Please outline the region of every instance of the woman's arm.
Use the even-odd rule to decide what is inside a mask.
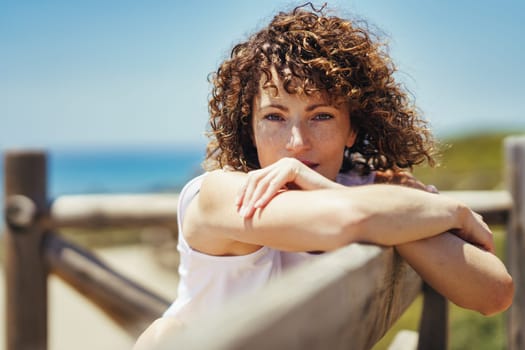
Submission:
[[[224,207],[232,201],[228,196],[229,187],[247,183],[246,174],[232,173],[226,176],[216,172],[203,187],[204,197],[200,198],[201,204],[222,206],[223,212],[216,207],[207,207],[208,224],[218,231],[223,230],[230,232],[228,239],[251,243],[255,247],[267,245],[286,250],[328,250],[356,241],[387,245],[396,245],[396,249],[427,282],[453,302],[463,307],[476,310],[484,314],[491,314],[506,309],[512,301],[513,291],[512,279],[499,259],[493,253],[492,233],[480,217],[461,204],[451,199],[422,191],[391,185],[379,185],[306,191],[286,191],[272,198],[263,209],[257,209],[252,217],[245,218],[238,214],[236,206]],[[407,185],[420,189],[429,189],[407,173],[395,175],[379,173],[378,181]],[[441,233],[454,228],[456,234]],[[221,213],[214,218],[214,210]]]
[[[235,251],[240,244],[250,245],[254,250],[263,245],[290,251],[331,250],[353,242],[364,242],[391,246],[431,237],[454,228],[462,238],[492,251],[492,234],[486,225],[466,207],[453,199],[395,185],[373,185],[343,188],[306,191],[285,191],[278,194],[263,208],[256,209],[252,217],[243,217],[238,213],[235,198],[247,175],[243,173],[216,171],[206,175],[199,194],[189,206],[183,224],[185,237],[193,247],[206,253],[218,255],[229,254],[237,255]],[[239,250],[246,252],[246,245]]]
[[[425,281],[441,294],[457,305],[465,308],[475,310],[485,315],[490,315],[505,310],[511,305],[514,292],[514,287],[512,279],[502,262],[493,254],[468,243],[453,234],[445,233],[434,237],[407,243],[395,246],[398,252],[418,273]]]
[[[329,189],[335,189],[345,187],[328,179],[310,168],[296,159],[284,157],[268,167],[248,172],[247,177],[243,183],[236,198],[236,205],[239,206],[239,215],[246,217],[251,217],[257,208],[262,208],[280,191],[284,188],[292,187],[297,189],[306,190]]]
[[[459,306],[469,309],[476,310],[485,315],[490,315],[507,309],[511,304],[514,291],[513,282],[504,265],[496,256],[475,246],[470,244],[450,233],[445,233],[434,237],[395,246],[398,252],[420,275],[428,284]],[[412,174],[401,171],[397,172],[387,171],[377,173],[376,181],[380,183],[392,183],[437,193],[437,189],[430,185],[425,185],[416,179]]]

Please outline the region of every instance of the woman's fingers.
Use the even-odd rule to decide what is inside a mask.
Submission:
[[[474,221],[478,228],[475,232],[481,241],[481,245],[487,250],[493,253],[495,249],[494,247],[493,234],[489,227],[483,220],[482,216],[472,211]]]
[[[273,164],[265,168],[256,170],[249,172],[244,184],[241,185],[235,201],[239,214],[243,217],[248,218],[252,216],[256,209],[265,207],[274,197],[278,193],[290,183],[294,183],[298,188],[310,190],[320,188],[326,188],[331,186],[333,183],[306,166],[298,160],[293,158],[283,158]]]
[[[492,253],[495,251],[494,244],[493,235],[488,225],[485,223],[480,215],[472,211],[471,211],[464,224],[463,228],[457,231],[456,234],[460,237],[466,241],[470,243],[478,246]]]
[[[457,235],[466,241],[482,248],[490,252],[494,253],[494,245],[492,232],[488,226],[483,220],[482,216],[470,210],[470,214],[466,216],[463,228],[459,230],[454,230],[456,235]],[[379,177],[376,182],[384,182],[403,185],[409,187],[424,190],[431,193],[440,193],[434,185],[426,185],[413,176],[411,173],[403,171],[395,172],[388,170],[383,172],[378,172]]]
[[[244,189],[243,190],[242,199],[239,204],[240,206],[239,210],[239,214],[243,217],[251,217],[253,214],[253,204],[252,199],[253,195],[257,188],[259,181],[261,171],[257,170],[248,174],[245,184],[243,185]]]
[[[271,187],[270,184],[275,177],[275,170],[271,168],[267,168],[250,172],[245,183],[241,188],[241,194],[240,198],[236,204],[239,206],[239,214],[243,217],[247,218],[251,217],[257,208],[256,203],[258,203],[263,196],[265,198],[270,195],[265,195]]]
[[[268,167],[250,172],[247,177],[246,182],[241,186],[235,202],[240,215],[247,218],[252,216],[256,209],[262,208],[280,191],[285,187],[287,183],[294,182],[297,171],[295,168],[296,164],[288,159],[282,159]]]
[[[246,182],[242,184],[236,196],[235,201],[235,206],[239,208],[240,207],[241,207],[246,189]]]
[[[278,173],[278,172],[271,177],[268,176],[260,182],[265,182],[260,185],[261,190],[259,194],[258,192],[254,197],[255,198],[254,205],[255,208],[262,208],[280,191],[285,187],[287,183],[291,182],[289,179],[289,173]],[[262,191],[263,187],[265,191]]]
[[[432,193],[439,193],[438,189],[433,185],[426,185],[422,182],[417,179],[414,175],[409,172],[405,171],[399,171],[395,172],[391,170],[384,171],[377,171],[375,183],[385,183],[402,185],[404,186],[422,190]]]
[[[427,192],[434,193],[438,194],[439,192],[437,188],[433,185],[429,184],[431,185],[427,185],[424,187],[426,187],[425,189]]]
[[[256,186],[254,190],[248,203],[249,207],[256,209],[262,206],[261,199],[272,194],[267,194],[272,191],[273,185],[272,185],[275,181],[276,174],[274,169],[263,177],[259,178]],[[281,188],[284,184],[280,186]]]

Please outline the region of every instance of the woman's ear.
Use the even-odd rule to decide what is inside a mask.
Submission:
[[[248,135],[252,144],[255,149],[257,149],[257,145],[256,140],[254,133],[253,119],[251,117],[250,119],[248,131]]]
[[[354,129],[351,129],[351,130],[348,136],[346,144],[346,147],[351,148],[354,144],[356,140],[358,132]]]

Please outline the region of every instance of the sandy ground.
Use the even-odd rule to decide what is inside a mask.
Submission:
[[[56,277],[50,276],[49,281],[49,350],[71,350],[96,349],[101,350],[130,349],[136,340],[129,336],[86,299]],[[144,245],[134,245],[100,249],[96,252],[101,258],[134,280],[145,285],[151,290],[170,300],[176,297],[177,274],[175,269],[171,270],[161,267],[155,260],[153,255],[157,253],[152,248]],[[0,266],[0,309],[5,310],[5,294],[3,270],[3,266]],[[5,312],[0,320],[0,350],[5,349]]]

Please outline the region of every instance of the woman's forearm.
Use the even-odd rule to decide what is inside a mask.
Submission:
[[[507,309],[512,302],[514,288],[512,279],[502,262],[494,255],[470,244],[450,233],[446,233],[433,237],[396,246],[398,252],[419,274],[425,281],[440,293],[459,306],[478,311],[485,315],[490,315]]]
[[[354,210],[358,212],[358,216],[362,218],[356,228],[355,241],[391,246],[432,237],[447,231],[452,230],[463,239],[480,246],[487,250],[492,251],[493,247],[492,234],[487,226],[478,215],[461,203],[453,199],[410,188],[391,185],[372,185],[349,189],[349,199],[354,201]]]
[[[467,208],[456,200],[414,189],[393,185],[372,185],[308,191],[294,190],[286,191],[277,195],[263,208],[257,209],[252,217],[246,218],[240,215],[235,204],[235,196],[246,175],[237,173],[214,172],[207,175],[202,185],[197,204],[189,206],[184,221],[186,238],[196,245],[200,242],[206,243],[196,247],[205,252],[211,239],[220,239],[260,246],[267,246],[288,251],[331,250],[356,241],[391,246],[431,237],[455,228],[458,235],[468,241],[492,250],[492,236],[488,227]],[[234,251],[223,252],[236,255]]]

